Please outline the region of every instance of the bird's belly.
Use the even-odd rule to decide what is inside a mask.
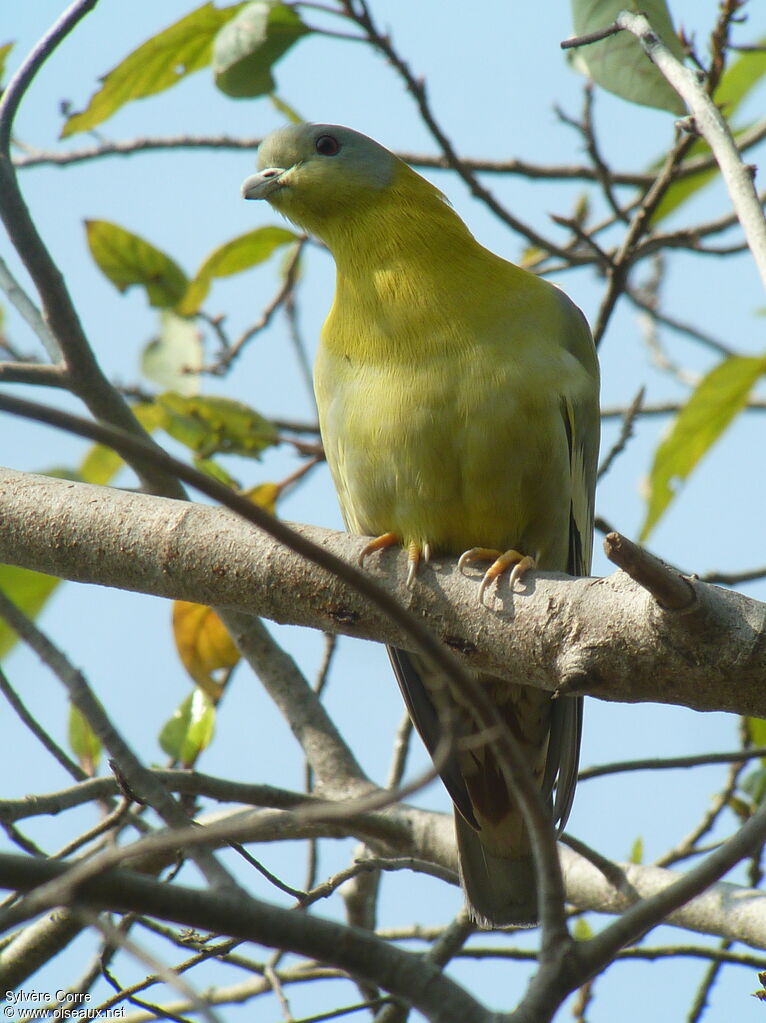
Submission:
[[[365,367],[352,374],[329,372],[330,367],[318,367],[317,388],[324,445],[347,527],[363,536],[395,532],[403,544],[429,544],[435,552],[457,554],[474,545],[504,550],[513,547],[537,557],[542,568],[566,568],[570,483],[566,436],[554,396],[535,395],[511,374],[479,374],[451,366],[449,373],[391,373],[388,368]]]

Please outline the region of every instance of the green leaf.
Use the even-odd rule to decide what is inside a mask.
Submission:
[[[263,450],[278,442],[278,433],[273,424],[248,406],[230,399],[219,397],[197,397],[189,398],[169,392],[158,397],[157,402],[165,414],[162,426],[172,437],[188,447],[203,458],[207,458],[216,453],[233,454],[258,458]]]
[[[4,77],[5,71],[6,60],[14,45],[12,42],[0,46],[0,83],[2,83]]]
[[[608,91],[631,102],[669,111],[677,115],[685,113],[685,107],[679,96],[644,52],[638,40],[629,32],[623,31],[610,37],[577,49],[572,59],[573,66]],[[672,25],[672,20],[665,0],[571,0],[574,30],[577,36],[590,34],[611,25],[621,10],[644,13],[657,34],[677,59],[684,61],[684,51]]]
[[[725,115],[729,117],[738,107],[750,92],[761,80],[766,73],[766,40],[765,36],[757,40],[753,50],[743,51],[737,57],[725,70],[715,94],[715,102],[723,107]]]
[[[87,239],[93,259],[105,275],[122,293],[135,284],[145,288],[150,305],[162,308],[174,307],[184,294],[188,285],[187,277],[177,264],[167,255],[140,237],[110,222],[98,220],[87,220],[86,225]]]
[[[202,341],[200,333],[193,323],[164,308],[160,315],[160,334],[148,342],[141,355],[141,370],[145,377],[165,389],[187,396],[198,395],[200,386],[200,372],[203,356]]]
[[[68,117],[61,134],[62,138],[91,129],[105,121],[126,103],[164,91],[188,75],[208,65],[211,61],[213,41],[222,27],[237,14],[243,5],[239,4],[219,9],[207,3],[143,43],[104,77],[101,87],[91,98],[86,110]]]
[[[674,497],[679,486],[688,476],[702,457],[723,432],[735,416],[744,406],[757,379],[766,372],[766,357],[731,357],[721,363],[705,376],[673,422],[669,433],[656,450],[649,480],[649,495],[646,517],[639,537],[645,540]]]
[[[87,720],[74,704],[70,704],[68,727],[68,740],[70,748],[76,757],[81,767],[91,776],[95,775],[101,754],[102,748],[101,744]]]
[[[639,864],[643,863],[644,849],[643,837],[639,836],[635,840],[632,846],[629,858],[629,862],[633,864]]]
[[[206,296],[213,279],[235,274],[265,261],[279,247],[295,241],[300,237],[294,232],[278,226],[266,226],[247,233],[231,240],[214,250],[203,263],[190,283],[176,310],[180,315],[187,316],[195,314]]]
[[[259,0],[248,4],[222,28],[216,38],[213,49],[213,68],[217,87],[227,95],[238,98],[260,96],[274,91],[275,85],[271,72],[272,67],[298,39],[312,31],[302,21],[294,9],[274,0]]]
[[[239,490],[240,486],[237,480],[220,465],[211,459],[195,455],[194,460],[195,467],[207,475],[233,490]]]
[[[37,617],[55,589],[61,583],[62,579],[14,566],[0,564],[0,590],[26,615],[33,620]],[[4,658],[17,642],[18,635],[0,618],[0,658]]]
[[[757,747],[766,747],[766,720],[749,716],[746,720],[748,733],[751,743]]]
[[[748,773],[739,785],[740,789],[748,795],[756,806],[761,806],[766,798],[766,769],[760,767]]]
[[[294,107],[273,93],[269,98],[272,106],[290,122],[294,124],[302,123],[306,119],[297,112]]]
[[[593,932],[591,927],[587,920],[583,917],[579,917],[575,922],[572,931],[573,938],[577,941],[585,941],[591,939],[593,936]]]
[[[198,756],[212,741],[215,725],[215,707],[209,696],[201,688],[196,688],[184,700],[161,730],[159,737],[160,746],[167,755],[185,767],[192,767]]]

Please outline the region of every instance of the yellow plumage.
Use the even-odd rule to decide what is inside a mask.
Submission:
[[[324,327],[315,369],[315,387],[325,450],[348,529],[368,537],[391,533],[417,558],[420,551],[457,555],[474,546],[532,556],[540,568],[583,574],[589,570],[598,431],[598,369],[590,333],[580,312],[557,288],[480,247],[440,192],[387,150],[351,129],[325,125],[296,125],[271,134],[258,151],[260,172],[243,183],[246,198],[265,198],[292,221],[328,244],[338,268],[335,299]],[[533,922],[537,912],[529,839],[488,744],[456,751],[441,774],[454,801],[462,880],[475,919],[492,924]],[[581,701],[551,701],[547,694],[480,674],[504,714],[548,799],[559,774],[554,817],[565,819],[570,806],[579,749]],[[432,753],[439,740],[439,715],[456,702],[418,656],[391,650],[392,663],[414,721]],[[476,735],[469,707],[458,707],[458,736]]]

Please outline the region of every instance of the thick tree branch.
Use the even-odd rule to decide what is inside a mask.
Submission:
[[[697,603],[694,610],[679,614],[662,611],[648,592],[621,572],[604,579],[573,579],[538,572],[527,578],[525,590],[511,594],[502,584],[493,609],[483,608],[476,599],[476,581],[462,576],[451,562],[438,560],[423,570],[413,590],[406,589],[406,553],[368,561],[368,572],[427,624],[464,664],[553,691],[586,692],[604,699],[632,702],[648,700],[766,717],[766,694],[761,683],[766,672],[766,605],[733,592],[691,580]],[[5,470],[0,473],[0,560],[77,581],[218,605],[288,623],[410,647],[412,640],[356,591],[223,510]],[[300,526],[297,532],[353,564],[362,541],[322,529]]]
[[[495,755],[504,777],[517,801],[525,820],[536,865],[543,934],[543,958],[559,937],[565,943],[569,941],[564,915],[563,888],[551,819],[525,757],[493,700],[476,678],[456,661],[445,643],[441,643],[415,614],[358,568],[305,537],[244,497],[158,448],[107,424],[86,421],[58,410],[3,394],[0,398],[1,409],[68,430],[76,435],[108,445],[125,457],[138,457],[215,500],[310,562],[330,573],[331,577],[351,585],[354,592],[363,596],[408,638],[410,648],[426,655],[454,689],[460,701],[470,704],[477,726],[492,735]],[[229,619],[233,608],[223,605],[222,618],[227,627],[231,623],[237,643],[245,635],[241,620]],[[247,644],[241,644],[241,651],[248,657]]]

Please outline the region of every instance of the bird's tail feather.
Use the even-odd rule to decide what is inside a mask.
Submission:
[[[502,856],[490,851],[481,841],[479,832],[466,821],[455,808],[455,827],[459,857],[460,875],[470,916],[479,927],[508,926],[532,926],[538,922],[538,906],[536,882],[533,858],[529,850],[517,856]]]

